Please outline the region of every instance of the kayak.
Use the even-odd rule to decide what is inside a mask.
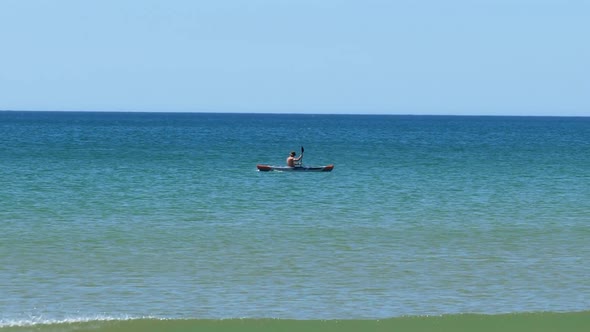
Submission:
[[[258,164],[256,168],[260,171],[290,171],[313,172],[329,172],[333,170],[334,166],[333,164],[328,165],[324,166],[298,166],[294,167],[284,166],[274,166],[270,165]]]
[[[329,172],[333,170],[334,166],[333,164],[328,165],[324,166],[298,166],[294,167],[284,166],[274,166],[270,165],[258,164],[256,168],[260,171],[291,171],[314,172]]]

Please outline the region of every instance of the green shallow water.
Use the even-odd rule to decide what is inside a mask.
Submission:
[[[525,331],[538,332],[572,332],[576,331],[585,332],[590,328],[590,312],[578,312],[574,313],[532,313],[489,315],[468,314],[435,316],[431,317],[404,317],[379,320],[297,320],[275,319],[239,319],[217,320],[197,320],[191,319],[177,320],[139,319],[116,321],[97,321],[45,324],[29,326],[1,327],[0,332],[23,332],[27,331],[50,332],[86,331],[103,332],[155,332],[214,331],[218,332],[229,331],[291,331],[322,332],[337,331],[341,332],[350,331],[383,331],[428,332],[432,331],[445,332],[470,331],[489,332],[521,332]]]

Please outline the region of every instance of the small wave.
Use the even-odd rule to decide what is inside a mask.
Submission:
[[[48,319],[41,316],[33,316],[21,319],[4,319],[0,318],[0,328],[13,327],[28,327],[42,325],[61,325],[83,323],[96,322],[125,321],[145,319],[157,319],[156,317],[146,316],[142,317],[126,316],[128,315],[120,316],[97,315],[95,316],[66,318],[62,319]]]

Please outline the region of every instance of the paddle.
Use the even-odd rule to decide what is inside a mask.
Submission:
[[[301,146],[301,154],[299,163],[302,167],[302,160],[303,156],[304,148],[305,147]]]

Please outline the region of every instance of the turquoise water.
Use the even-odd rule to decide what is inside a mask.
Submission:
[[[278,318],[299,320],[378,319],[407,316],[541,312],[571,313],[590,310],[590,118],[299,115],[13,112],[0,113],[0,327],[71,321],[117,320],[141,318],[166,319]],[[332,173],[257,172],[256,163],[283,164],[289,151],[296,150],[305,145],[304,165],[336,164]]]

